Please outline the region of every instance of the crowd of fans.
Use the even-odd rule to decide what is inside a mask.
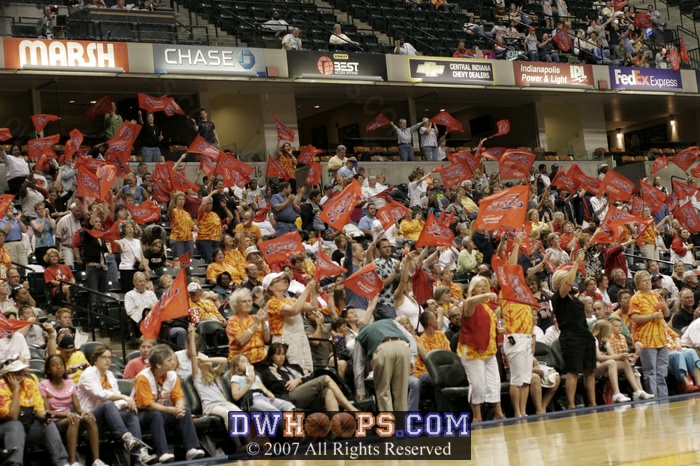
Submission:
[[[43,444],[55,465],[75,464],[79,432],[86,431],[93,465],[100,466],[100,439],[111,435],[143,464],[174,460],[164,432],[175,426],[188,461],[203,455],[181,385],[191,382],[202,402],[203,414],[225,419],[230,410],[354,409],[372,394],[379,410],[415,411],[433,404],[442,410],[455,409],[433,382],[425,362],[431,350],[452,350],[467,376],[474,422],[485,420],[482,404],[492,404],[494,419],[576,407],[579,373],[591,407],[602,399],[614,403],[668,396],[667,375],[677,384],[670,392],[696,392],[700,378],[696,303],[700,297],[694,250],[700,241],[665,210],[642,210],[642,217],[656,219],[636,246],[634,223],[614,245],[589,242],[611,207],[604,194],[567,193],[551,186],[560,166],[540,164],[522,183],[530,186],[527,235],[474,229],[481,199],[509,187],[481,166],[459,186],[445,187],[438,173],[415,168],[405,186],[391,187],[383,173],[368,173],[341,145],[325,167],[330,183],[307,190],[296,183],[296,159],[290,143],[280,143],[275,158],[289,180],[260,186],[254,179],[245,186],[227,186],[220,177],[197,179],[199,191],[172,192],[165,212],[168,222],[136,223],[125,203],[142,204],[153,199],[152,166],[141,161],[100,204],[77,197],[74,159],[53,162],[41,173],[29,164],[18,145],[1,152],[11,193],[18,195],[20,209],[10,206],[0,226],[0,308],[9,322],[29,321],[30,325],[5,328],[0,344],[0,432],[10,464],[22,464],[25,445]],[[86,354],[80,351],[73,307],[75,275],[85,270],[87,290],[105,291],[108,282],[119,283],[132,335],[139,338],[139,355],[120,367],[108,346],[98,346]],[[206,271],[188,278],[189,307],[186,315],[163,323],[157,340],[140,336],[139,324],[168,289],[185,254],[202,259]],[[491,265],[495,258],[519,266],[539,304],[535,307],[503,299]],[[320,216],[327,200],[355,181],[361,188],[361,198],[341,232],[330,228]],[[304,249],[284,263],[266,263],[258,243],[292,232],[300,234]],[[450,247],[414,247],[430,214],[452,219],[453,243]],[[342,285],[342,280],[373,262],[383,289],[374,296],[364,296]],[[40,262],[51,299],[44,310],[37,308],[38,293],[19,277],[31,254]],[[398,138],[420,130],[428,152],[439,154],[435,126],[426,121],[409,128],[404,121],[394,127]],[[199,331],[212,324],[229,337],[228,357],[214,357]],[[320,252],[348,271],[335,277],[316,280],[317,257]],[[390,201],[404,204],[408,213],[387,228],[376,213]],[[212,143],[219,141],[204,109],[191,126]],[[561,367],[548,367],[533,357],[540,344],[563,359]],[[509,371],[509,405],[502,409],[501,374]],[[131,394],[121,393],[117,376],[134,382]],[[117,228],[122,238],[108,241],[95,234]],[[120,117],[114,110],[103,117],[108,130]],[[40,383],[29,363],[44,363]],[[668,193],[658,176],[649,182]],[[699,203],[696,197],[683,195],[682,203]],[[364,386],[367,376],[373,380],[373,389]],[[60,306],[47,322],[53,303]],[[183,170],[182,159],[172,169]],[[222,373],[228,384],[218,385]],[[146,445],[142,433],[151,433]]]

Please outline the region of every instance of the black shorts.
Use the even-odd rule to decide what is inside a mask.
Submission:
[[[596,360],[595,341],[594,339],[576,335],[568,336],[561,334],[560,343],[563,359],[565,371],[568,373],[580,373],[586,370],[596,370]]]

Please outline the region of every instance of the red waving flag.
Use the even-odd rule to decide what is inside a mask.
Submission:
[[[651,174],[653,174],[659,171],[668,166],[669,161],[667,157],[664,154],[663,156],[656,158],[656,159],[653,164]]]
[[[152,178],[155,184],[160,183],[164,190],[168,195],[172,192],[172,185],[170,175],[168,170],[169,166],[165,163],[156,163],[153,174]]]
[[[175,191],[187,192],[188,189],[192,189],[193,191],[197,192],[201,189],[198,185],[191,181],[181,174],[175,170],[169,167],[167,167],[170,177],[172,189]]]
[[[683,200],[687,197],[694,196],[700,188],[672,179],[672,187],[674,194],[676,194],[679,200]]]
[[[139,108],[143,109],[149,112],[156,112],[165,110],[165,98],[162,97],[158,98],[142,93],[138,93],[138,100]]]
[[[5,215],[7,211],[12,204],[15,197],[15,195],[7,194],[4,194],[0,195],[0,218],[4,218]]]
[[[100,191],[99,190],[100,196],[97,200],[108,200],[111,190],[114,185],[117,177],[116,173],[117,171],[115,166],[109,164],[105,164],[97,169],[96,174],[99,181]]]
[[[552,38],[557,45],[560,50],[564,52],[568,52],[572,46],[572,39],[569,32],[566,28],[559,28],[556,32]]]
[[[480,156],[486,159],[499,162],[501,158],[509,149],[502,147],[493,147],[489,148],[483,149],[479,152]]]
[[[316,266],[316,271],[314,277],[315,282],[328,277],[333,277],[347,272],[348,270],[336,264],[329,259],[323,251],[322,247],[319,244]]]
[[[636,240],[637,243],[640,248],[642,247],[642,236],[646,229],[654,225],[656,220],[653,218],[647,218],[638,222],[637,226],[638,230],[638,234]]]
[[[439,113],[430,119],[431,122],[441,125],[446,126],[446,132],[448,133],[454,131],[464,132],[462,124],[447,112],[444,111]]]
[[[320,185],[322,173],[322,165],[318,162],[311,162],[309,165],[309,170],[305,182],[308,185],[312,186],[316,186]]]
[[[578,187],[578,182],[574,178],[570,176],[562,170],[558,170],[554,178],[551,183],[552,187],[560,187],[563,191],[571,193],[575,193]]]
[[[387,125],[391,123],[391,122],[387,117],[382,114],[380,114],[367,123],[366,128],[366,133],[370,133],[375,130],[379,128]]]
[[[266,218],[271,208],[271,204],[267,204],[264,208],[258,210],[255,215],[252,219],[252,222],[257,222],[259,223],[265,221]]]
[[[59,143],[60,139],[60,135],[56,134],[57,135],[48,136],[43,138],[33,139],[28,141],[28,150],[27,154],[30,159],[36,159],[40,157],[46,147],[50,147]]]
[[[410,211],[407,207],[392,200],[376,212],[376,218],[380,221],[382,228],[386,231],[393,225],[400,220]]]
[[[3,142],[8,140],[12,138],[13,137],[11,133],[9,128],[0,128],[0,142]]]
[[[667,197],[665,193],[651,185],[647,183],[640,179],[640,189],[643,201],[651,210],[652,214],[657,212],[661,209],[663,204]]]
[[[51,159],[56,159],[57,155],[50,147],[46,147],[37,161],[33,168],[36,172],[46,172],[50,170],[49,161]]]
[[[84,114],[92,121],[96,115],[103,115],[111,112],[111,107],[112,103],[111,96],[108,95],[103,97],[89,108]]]
[[[424,225],[424,227],[414,247],[431,246],[444,246],[449,247],[452,245],[455,234],[450,230],[449,225],[446,221],[442,221],[431,212],[428,216]]]
[[[212,157],[211,155],[207,154],[200,154],[200,164],[199,168],[205,177],[210,177],[214,175],[217,167],[218,159],[218,154]]]
[[[686,46],[684,40],[683,36],[681,36],[680,41],[680,59],[681,59],[683,63],[688,64],[689,62],[689,58]]]
[[[516,179],[524,179],[528,177],[531,168],[536,158],[535,154],[527,151],[515,149],[507,149],[499,161],[499,170],[501,180]]]
[[[621,11],[629,4],[628,1],[622,0],[615,0],[613,1],[614,7],[614,11],[616,12]]]
[[[366,298],[371,299],[381,292],[383,288],[383,281],[376,271],[376,264],[372,262],[359,270],[340,283],[346,287],[353,291],[357,294]]]
[[[108,230],[102,231],[89,229],[85,229],[85,232],[96,238],[101,238],[105,241],[112,241],[120,239],[121,235],[119,229],[120,222],[115,222]]]
[[[599,192],[603,192],[606,193],[609,202],[616,202],[618,201],[627,202],[636,188],[635,184],[619,173],[609,170],[606,174],[601,184]]]
[[[275,126],[279,139],[282,140],[293,142],[295,138],[295,133],[292,129],[285,125],[273,114],[274,123],[275,121]]]
[[[60,117],[56,115],[46,114],[35,115],[31,116],[32,122],[35,129],[37,133],[41,132],[49,122],[52,122],[60,120]]]
[[[573,177],[579,184],[579,188],[583,188],[588,192],[594,195],[598,194],[601,185],[601,181],[597,178],[591,177],[584,174],[574,173]]]
[[[222,152],[218,155],[218,162],[214,173],[221,176],[227,186],[237,186],[243,188],[246,184],[250,182],[254,169],[253,167],[239,160],[235,156]]]
[[[73,155],[78,151],[83,141],[83,134],[79,129],[75,128],[69,133],[70,139],[66,142],[64,151],[63,160],[68,160],[72,159]]]
[[[678,207],[679,203],[679,201],[678,196],[676,192],[672,192],[672,193],[668,195],[664,203],[669,211],[672,212]]]
[[[464,150],[447,155],[448,160],[452,163],[463,162],[467,165],[472,172],[478,168],[482,164],[480,156],[474,155],[467,150]]]
[[[120,140],[128,140],[133,144],[139,134],[141,129],[141,125],[136,124],[129,121],[124,121],[124,122],[117,131],[112,139],[113,141]]]
[[[631,198],[631,200],[630,213],[633,215],[641,218],[644,207],[645,207],[642,198],[638,197],[639,196],[635,196]]]
[[[269,155],[266,173],[266,178],[271,178],[276,177],[283,180],[289,180],[289,176],[280,163],[276,157]]]
[[[198,135],[191,144],[188,149],[189,153],[205,154],[213,157],[217,157],[220,151],[218,148],[207,141],[200,135]]]
[[[677,154],[670,160],[684,171],[687,171],[690,167],[697,159],[700,154],[700,148],[697,146],[691,146],[677,153]]]
[[[337,231],[341,231],[343,227],[349,223],[350,217],[357,203],[362,196],[361,191],[361,187],[355,178],[346,186],[341,193],[325,203],[322,211],[318,217]]]
[[[474,229],[477,230],[494,230],[500,227],[505,227],[509,226],[518,229],[522,228],[525,221],[525,217],[527,209],[530,189],[529,185],[518,185],[480,200],[479,203],[479,210]]]
[[[153,307],[146,317],[141,321],[140,328],[142,334],[144,338],[153,339],[157,338],[160,332],[162,322],[174,319],[188,315],[189,311],[189,295],[187,291],[187,277],[185,268],[181,268],[169,289],[165,291],[159,301]]]
[[[647,12],[642,12],[635,13],[634,18],[634,24],[637,28],[641,29],[645,29],[652,28],[653,24],[652,20],[650,16]]]
[[[495,270],[498,280],[498,282],[501,286],[501,299],[512,302],[538,307],[539,305],[538,301],[533,294],[526,282],[524,276],[523,269],[520,265],[514,264],[505,264]]]
[[[309,145],[305,146],[300,149],[300,153],[297,159],[297,164],[304,164],[309,165],[314,161],[314,157],[323,153],[323,150],[319,149],[316,149],[313,145],[309,144]]]
[[[473,178],[473,173],[469,166],[465,163],[453,163],[443,168],[439,172],[440,175],[446,188],[449,188],[458,185],[465,180]]]
[[[643,220],[639,217],[637,217],[626,211],[618,208],[613,205],[610,205],[603,222],[608,223],[611,227],[624,226],[633,223]]]
[[[183,268],[190,267],[192,263],[190,255],[190,251],[189,250],[177,258],[174,259],[173,264],[176,268]]]
[[[291,256],[303,253],[305,252],[300,236],[298,232],[290,232],[278,237],[265,241],[258,242],[257,245],[263,257],[270,266],[276,263],[282,263],[288,261]]]
[[[680,60],[678,50],[675,50],[675,49],[668,52],[667,57],[673,71],[678,71],[680,68]]]
[[[491,137],[491,138],[505,135],[509,134],[511,128],[510,127],[510,121],[506,119],[502,120],[500,120],[496,123],[497,129],[497,133],[492,136]]]
[[[164,111],[167,116],[172,116],[176,114],[182,116],[186,116],[185,112],[181,108],[176,102],[173,97],[162,96],[165,100],[165,106]]]
[[[107,164],[105,161],[98,159],[81,155],[79,155],[76,160],[74,169],[78,170],[81,166],[90,171],[94,174],[100,166]]]
[[[159,221],[161,217],[161,207],[151,201],[146,201],[138,205],[136,205],[126,202],[124,204],[130,213],[135,222],[140,225],[151,223]]]
[[[105,152],[104,157],[106,161],[114,165],[117,170],[117,175],[122,178],[126,178],[131,172],[129,165],[128,165],[131,157],[132,149],[132,142],[128,140],[115,140],[113,139],[107,142],[109,149]]]
[[[14,319],[9,319],[2,313],[0,313],[0,338],[4,338],[17,331],[32,324],[31,322],[22,320]]]
[[[700,232],[700,219],[695,208],[691,202],[687,202],[682,206],[672,213],[678,219],[682,226],[684,226],[691,234],[695,234]]]

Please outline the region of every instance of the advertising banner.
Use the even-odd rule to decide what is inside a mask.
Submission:
[[[609,66],[611,89],[618,90],[634,90],[677,91],[683,88],[680,72],[667,69],[647,68],[639,68],[619,67]]]
[[[288,72],[290,77],[299,77],[303,75],[336,76],[340,79],[355,76],[378,76],[387,81],[386,58],[381,54],[364,54],[360,53],[303,51],[301,52],[287,52]]]
[[[470,59],[423,57],[408,57],[409,69],[409,81],[414,82],[436,82],[470,84],[493,84],[494,80],[493,62]]]
[[[122,68],[125,72],[129,71],[127,43],[60,40],[30,39],[2,38],[5,64],[5,69],[23,69],[24,65],[34,66],[63,68],[68,67],[75,68],[77,72],[82,68]]]
[[[228,71],[235,73],[255,74],[262,77],[266,77],[266,67],[263,49],[236,47],[219,47],[153,44],[154,69],[156,73],[194,72],[205,75],[209,72],[220,74]]]
[[[559,87],[584,87],[593,88],[594,84],[593,69],[591,65],[574,65],[559,63],[539,63],[516,61],[513,65],[515,81],[516,86]]]

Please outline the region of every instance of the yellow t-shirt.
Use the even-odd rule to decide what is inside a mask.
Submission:
[[[188,212],[179,208],[174,208],[170,216],[171,230],[170,239],[173,241],[191,241],[193,238],[193,232],[194,222]]]
[[[634,342],[641,342],[645,348],[657,349],[666,346],[666,327],[664,319],[655,319],[641,324],[632,323],[632,331]],[[643,293],[637,292],[632,297],[630,303],[629,316],[636,314],[641,315],[650,315],[658,311],[657,305],[663,298],[656,292]]]
[[[45,411],[43,399],[39,391],[39,387],[38,382],[34,375],[27,375],[20,385],[19,392],[19,399],[20,407],[33,407],[35,411]],[[10,409],[13,396],[12,391],[5,379],[0,379],[0,419],[8,416]]]
[[[281,309],[287,305],[293,306],[296,302],[296,299],[292,298],[280,298],[272,297],[268,302],[268,312],[267,316],[270,327],[270,331],[271,335],[276,336],[282,335],[284,324],[284,316],[281,315]]]
[[[450,345],[443,331],[436,331],[434,335],[430,337],[424,333],[424,334],[417,338],[418,341],[428,352],[439,349],[446,350],[450,350]],[[428,371],[423,360],[419,355],[416,359],[415,368],[412,376],[418,377]]]
[[[208,212],[200,213],[198,217],[198,233],[197,238],[198,240],[217,241],[221,240],[222,233],[221,218],[214,211]]]

